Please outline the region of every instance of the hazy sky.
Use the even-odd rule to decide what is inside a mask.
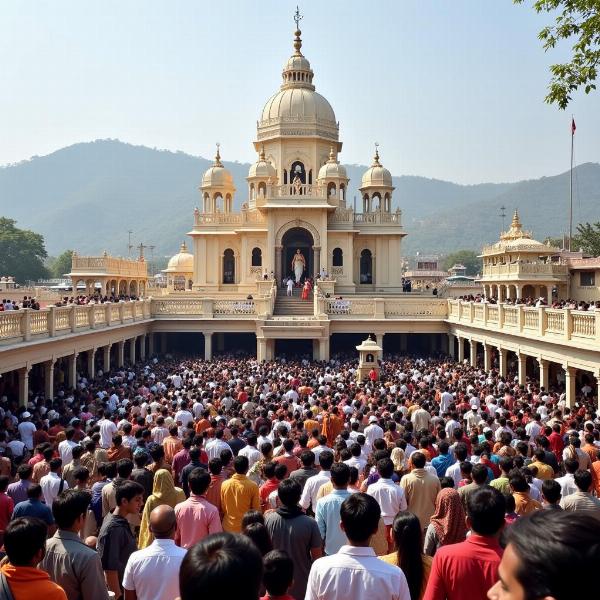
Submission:
[[[328,99],[335,110],[343,143],[342,162],[370,164],[374,141],[379,142],[382,161],[395,175],[412,174],[460,182],[509,181],[559,173],[569,168],[571,111],[577,122],[575,162],[600,161],[600,92],[587,96],[579,92],[566,113],[543,103],[549,78],[548,65],[567,56],[564,50],[544,54],[536,34],[550,17],[536,15],[529,5],[516,6],[509,0],[400,0],[378,1],[306,0],[301,4],[303,51],[314,69],[316,89]],[[1,0],[0,13],[0,165],[42,155],[72,143],[107,138],[212,157],[215,142],[220,141],[224,160],[255,161],[252,144],[261,107],[280,85],[282,66],[292,51],[294,1],[282,0],[162,0]]]

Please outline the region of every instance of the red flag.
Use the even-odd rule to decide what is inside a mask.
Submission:
[[[572,119],[571,130],[573,136],[576,130],[576,125],[573,117]]]

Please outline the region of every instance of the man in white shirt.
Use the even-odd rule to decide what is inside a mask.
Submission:
[[[100,440],[100,444],[103,449],[107,449],[111,446],[112,440],[113,435],[117,433],[117,428],[114,422],[104,416],[104,413],[99,411],[99,414],[101,417],[97,424],[99,425],[101,439]]]
[[[125,591],[125,599],[134,598],[140,600],[173,599],[179,597],[179,573],[180,567],[187,550],[176,546],[174,540],[177,525],[174,509],[167,505],[160,505],[152,511],[149,518],[150,530],[154,537],[154,541],[147,547],[131,554],[126,565],[123,580],[123,587]]]
[[[579,461],[575,458],[567,458],[564,462],[566,473],[564,476],[556,478],[556,481],[561,485],[561,496],[564,498],[579,491],[574,478],[574,473],[579,469]]]
[[[331,478],[330,470],[334,460],[334,456],[330,449],[321,453],[320,458],[322,470],[318,473],[307,479],[304,487],[300,501],[300,506],[306,510],[311,506],[313,513],[316,509],[317,501],[317,495],[322,485],[329,482]]]
[[[75,431],[71,426],[65,430],[66,439],[59,443],[57,450],[59,454],[62,461],[62,465],[65,466],[71,462],[72,462],[72,450],[74,446],[78,445],[73,439]]]
[[[26,411],[21,415],[22,421],[18,427],[18,431],[21,439],[25,446],[29,450],[33,450],[33,436],[36,430],[36,426],[30,421],[31,417],[31,413]]]
[[[440,412],[439,410],[440,417],[444,413],[448,412],[450,405],[454,403],[454,397],[447,388],[440,396]]]
[[[251,433],[246,436],[247,445],[241,449],[238,453],[239,456],[247,456],[249,463],[249,469],[261,458],[261,454],[257,448],[257,437],[255,433]]]
[[[414,431],[420,431],[424,429],[428,430],[431,420],[431,414],[420,405],[411,415],[411,421],[414,427]]]
[[[348,539],[348,544],[342,546],[336,554],[318,559],[312,564],[308,580],[305,600],[316,600],[324,598],[328,600],[362,600],[366,598],[370,600],[410,600],[410,593],[405,576],[401,569],[379,559],[369,544],[369,539],[377,532],[381,511],[376,499],[366,494],[356,493],[347,497],[340,507],[341,527]]]
[[[187,428],[189,422],[193,421],[194,417],[191,412],[187,411],[187,402],[181,402],[181,407],[179,411],[175,415],[175,422],[181,422],[181,425],[185,428]]]
[[[209,460],[216,458],[220,458],[220,454],[222,450],[230,450],[230,446],[222,440],[224,432],[223,429],[218,428],[215,433],[215,437],[208,441],[205,445],[205,450],[208,456]]]
[[[372,447],[375,440],[378,439],[383,439],[384,433],[382,428],[378,424],[378,420],[376,416],[372,415],[369,419],[369,425],[364,429],[364,433],[368,446]]]
[[[45,503],[49,507],[51,508],[54,500],[59,494],[61,492],[69,487],[66,481],[61,478],[61,472],[62,462],[60,458],[55,458],[50,461],[50,472],[40,479],[40,484]]]
[[[367,494],[375,498],[381,509],[381,514],[386,528],[391,527],[395,516],[399,512],[407,509],[407,503],[403,489],[392,480],[392,476],[394,472],[394,465],[391,459],[387,458],[382,458],[377,463],[377,471],[380,477],[378,481],[368,486],[367,490]]]

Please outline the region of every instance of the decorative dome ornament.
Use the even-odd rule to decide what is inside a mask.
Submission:
[[[225,191],[234,192],[235,190],[232,174],[224,167],[221,161],[220,148],[220,143],[217,142],[215,160],[212,166],[207,169],[202,178],[201,189],[203,190],[211,188],[216,188]]]
[[[275,167],[266,158],[264,149],[264,145],[262,145],[258,161],[250,166],[248,175],[248,179],[253,178],[270,179],[268,178],[274,179],[278,176]]]
[[[513,240],[525,238],[526,239],[531,239],[533,233],[523,230],[519,215],[517,209],[515,209],[510,228],[500,236],[502,240]]]
[[[329,159],[320,169],[318,175],[318,180],[335,179],[341,179],[348,180],[346,169],[343,165],[341,165],[337,159],[333,144],[330,148]]]
[[[390,171],[381,164],[378,149],[379,144],[375,141],[375,153],[371,167],[363,174],[360,189],[377,187],[382,188],[389,188],[393,189],[392,177]]]

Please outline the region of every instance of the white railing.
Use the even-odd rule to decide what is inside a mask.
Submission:
[[[600,311],[596,312],[578,311],[570,309],[555,309],[547,307],[529,307],[522,305],[515,305],[478,303],[455,300],[448,300],[448,321],[454,323],[465,324],[491,330],[521,335],[531,338],[545,338],[551,341],[563,340],[580,342],[584,344],[600,344]]]
[[[46,338],[52,338],[67,334],[99,329],[139,321],[150,319],[150,300],[140,300],[128,302],[82,305],[73,305],[62,307],[51,307],[39,310],[25,309],[4,312],[0,313],[0,344],[10,344]]]
[[[348,296],[340,299],[332,298],[320,298],[319,300],[322,304],[319,311],[327,315],[332,319],[357,316],[368,318],[385,319],[431,319],[444,320],[447,316],[448,306],[445,300],[437,299],[417,299],[399,297],[371,298]]]
[[[83,277],[88,273],[103,273],[107,275],[112,275],[142,277],[147,277],[147,263],[142,260],[136,260],[107,256],[82,256],[74,254],[72,258],[72,264],[71,269],[74,274]]]
[[[509,263],[507,264],[483,265],[483,277],[489,276],[534,275],[538,275],[544,277],[558,277],[567,275],[567,265],[549,263]]]

